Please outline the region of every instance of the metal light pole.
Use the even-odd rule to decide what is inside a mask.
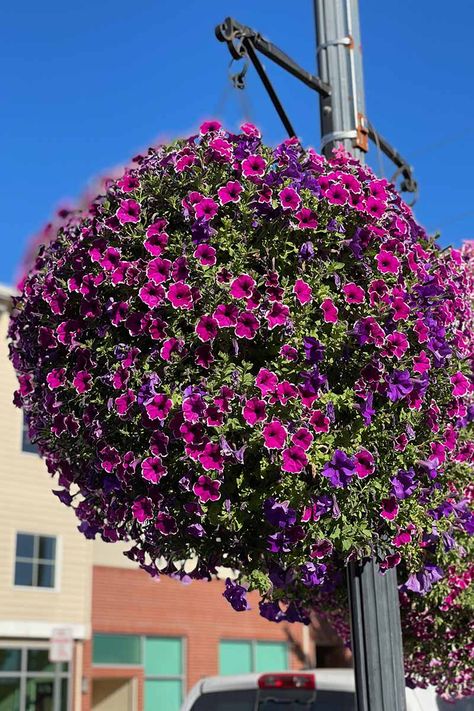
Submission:
[[[319,94],[322,142],[321,149],[326,156],[330,156],[334,147],[341,144],[363,163],[369,138],[376,141],[378,148],[398,167],[395,176],[402,176],[401,190],[417,194],[417,185],[410,166],[388,141],[378,134],[366,119],[358,5],[358,0],[313,0],[315,10],[319,75],[313,75],[301,67],[290,57],[255,30],[229,17],[216,28],[217,40],[226,43],[233,60],[246,59],[252,63],[289,135],[295,135],[295,131],[257,53],[262,54]],[[393,568],[381,576],[377,562],[369,558],[364,561],[354,561],[348,564],[348,587],[356,684],[357,711],[406,711],[402,641],[396,572]]]
[[[352,645],[355,671],[357,706],[358,711],[406,711],[401,627],[396,572],[394,568],[382,576],[374,560],[350,562],[348,568],[348,591],[351,617]],[[331,87],[331,94],[325,97],[320,95],[321,145],[323,152],[329,157],[335,144],[341,144],[363,162],[368,146],[368,128],[365,116],[365,104],[358,0],[314,0],[316,25],[319,77]]]

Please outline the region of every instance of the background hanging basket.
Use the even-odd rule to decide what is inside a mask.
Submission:
[[[408,576],[424,565],[419,541],[433,529],[433,513],[449,499],[453,507],[436,520],[439,531],[466,530],[473,518],[461,492],[469,479],[473,448],[465,429],[470,420],[472,332],[469,277],[458,250],[442,250],[424,232],[392,186],[340,150],[330,162],[292,139],[273,149],[263,146],[257,128],[247,123],[238,136],[224,131],[217,122],[206,122],[197,136],[153,150],[93,203],[87,215],[60,228],[56,240],[43,250],[14,307],[10,330],[12,360],[21,384],[14,401],[24,407],[31,431],[52,474],[59,473],[58,499],[75,509],[85,536],[131,541],[130,557],[151,574],[208,578],[220,564],[238,570],[237,580],[228,580],[225,595],[236,610],[247,609],[246,589],[258,588],[262,594],[261,613],[270,620],[303,620],[316,591],[326,580],[332,559],[375,555],[387,568],[403,559]],[[186,574],[176,562],[195,557],[196,567]]]

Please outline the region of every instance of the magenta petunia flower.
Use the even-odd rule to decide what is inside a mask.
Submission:
[[[327,298],[321,303],[320,308],[322,309],[324,321],[327,323],[337,323],[338,319],[338,310],[331,298]]]
[[[230,292],[233,297],[237,299],[247,299],[251,297],[256,283],[254,279],[250,275],[246,274],[241,274],[240,276],[234,279],[230,287]]]
[[[462,372],[458,371],[451,376],[450,377],[450,381],[453,386],[452,391],[452,395],[456,397],[461,397],[471,390],[469,379],[462,373]]]
[[[140,187],[140,183],[139,179],[135,176],[133,176],[128,173],[126,173],[121,179],[117,181],[117,186],[124,192],[132,192]]]
[[[407,320],[410,314],[410,309],[402,297],[397,297],[392,301],[391,305],[394,312],[393,319],[395,321],[403,320]]]
[[[380,514],[381,517],[389,521],[394,520],[398,514],[399,508],[397,500],[395,496],[391,496],[381,501],[382,507]]]
[[[129,410],[132,405],[136,400],[136,396],[132,390],[128,389],[124,394],[115,399],[115,407],[118,415],[123,416],[127,414]]]
[[[314,428],[315,432],[320,433],[325,433],[329,432],[330,422],[329,418],[320,410],[314,410],[309,420],[309,424]]]
[[[278,384],[278,378],[275,373],[272,372],[265,368],[261,368],[258,373],[256,377],[255,382],[256,387],[260,389],[262,396],[264,397],[269,394],[275,392],[276,388]]]
[[[216,152],[220,157],[225,158],[227,162],[231,162],[233,157],[233,145],[220,135],[209,142],[209,148]]]
[[[154,256],[158,256],[162,254],[166,247],[168,243],[169,235],[165,232],[158,232],[151,230],[155,225],[151,225],[147,231],[147,237],[144,243],[144,247],[150,254]]]
[[[99,262],[103,269],[107,271],[112,271],[118,267],[120,263],[121,257],[121,251],[113,247],[111,247],[106,249],[103,255],[100,259]]]
[[[53,390],[58,388],[65,384],[66,380],[66,375],[65,377],[66,370],[63,368],[54,368],[46,377],[46,379],[49,389]]]
[[[166,295],[173,308],[188,310],[193,309],[193,301],[191,288],[185,282],[176,282],[170,286]]]
[[[282,357],[289,361],[297,362],[298,358],[298,353],[297,349],[287,344],[286,344],[281,347],[279,352]]]
[[[150,420],[157,420],[164,421],[167,417],[172,407],[172,400],[164,393],[159,393],[154,395],[153,399],[146,404],[145,407],[147,414]]]
[[[313,436],[309,430],[305,427],[301,427],[293,434],[291,440],[293,444],[301,448],[305,451],[309,449],[313,441]]]
[[[360,304],[364,302],[365,298],[365,293],[363,289],[355,284],[354,282],[350,282],[343,287],[343,292],[345,296],[345,299],[348,304]]]
[[[395,331],[388,336],[387,336],[382,353],[382,355],[390,357],[402,358],[409,347],[409,343],[406,334],[396,331]]]
[[[342,185],[338,184],[331,184],[328,189],[324,191],[324,194],[327,199],[329,203],[334,204],[343,205],[347,203],[349,196],[348,192]]]
[[[386,208],[386,203],[371,196],[367,200],[365,204],[365,211],[369,214],[376,218],[381,218],[385,214]]]
[[[219,445],[208,442],[198,457],[200,463],[205,470],[215,470],[220,472],[223,471],[224,466],[224,462]]]
[[[318,225],[317,217],[315,212],[308,208],[303,208],[294,215],[298,221],[298,229],[317,229]]]
[[[206,503],[209,501],[216,501],[220,499],[221,495],[219,490],[221,486],[221,482],[218,480],[214,480],[206,475],[200,475],[192,490],[202,503]]]
[[[287,431],[279,420],[275,419],[264,425],[263,430],[264,446],[268,449],[282,449],[285,443],[287,435]]]
[[[199,421],[204,415],[206,407],[204,400],[200,394],[195,393],[184,399],[182,405],[182,410],[185,421],[195,423]]]
[[[141,472],[142,478],[152,483],[157,484],[159,483],[162,477],[166,475],[167,471],[166,467],[164,467],[159,457],[153,456],[154,457],[149,457],[143,460],[141,464]]]
[[[292,446],[282,451],[282,470],[291,473],[301,473],[308,464],[307,456],[304,450],[298,446]]]
[[[160,284],[168,280],[169,278],[172,263],[170,260],[161,258],[162,257],[156,257],[155,259],[151,260],[148,264],[146,272],[147,276],[152,282],[156,284]]]
[[[355,471],[356,475],[360,478],[365,478],[374,472],[375,468],[375,461],[373,455],[369,451],[365,449],[361,449],[354,455],[355,461]]]
[[[213,317],[217,322],[219,327],[222,328],[234,326],[236,325],[238,316],[239,314],[239,310],[235,304],[220,304],[213,313]]]
[[[217,336],[219,327],[217,320],[211,316],[207,315],[203,315],[199,320],[195,327],[195,331],[199,339],[204,342],[211,341]]]
[[[135,500],[132,505],[132,514],[135,519],[141,523],[143,523],[153,517],[153,505],[152,500],[148,497],[142,497]]]
[[[236,203],[240,201],[240,195],[243,189],[241,184],[237,181],[228,181],[226,185],[219,188],[218,193],[219,199],[222,205],[232,202]]]
[[[417,355],[413,358],[413,370],[418,373],[422,374],[428,370],[429,370],[431,366],[431,361],[424,350]]]
[[[266,169],[267,163],[261,156],[257,155],[251,155],[242,161],[242,172],[245,177],[253,177],[251,176],[262,177],[264,174]]]
[[[175,518],[171,515],[167,513],[160,511],[157,515],[155,521],[154,528],[158,530],[161,534],[165,536],[172,535],[176,534],[178,530]]]
[[[244,122],[246,123],[241,124],[240,128],[245,135],[250,136],[256,138],[260,138],[261,136],[260,130],[253,124],[249,122]]]
[[[209,344],[202,344],[196,348],[195,353],[195,362],[202,367],[208,370],[215,359]]]
[[[312,547],[310,555],[311,558],[321,559],[332,554],[334,547],[330,540],[326,539],[319,539],[315,541]]]
[[[254,397],[246,401],[242,409],[242,413],[244,418],[246,422],[252,426],[266,419],[266,403],[258,398]]]
[[[172,337],[165,340],[160,350],[160,355],[162,359],[166,361],[170,361],[173,353],[179,353],[185,343],[181,340]]]
[[[197,219],[202,219],[207,221],[212,220],[218,211],[218,204],[211,198],[203,198],[198,202],[194,206],[195,215]]]
[[[284,380],[277,385],[276,392],[276,396],[282,405],[286,405],[288,401],[297,397],[298,391],[296,387],[287,380]]]
[[[163,302],[165,296],[165,292],[164,287],[155,283],[150,281],[145,283],[140,289],[138,293],[140,299],[144,303],[151,308],[153,308],[157,306]]]
[[[213,266],[216,262],[216,250],[212,246],[205,244],[200,244],[196,249],[192,255],[204,266]]]
[[[259,328],[260,324],[259,320],[249,311],[244,311],[239,314],[235,329],[235,333],[238,337],[247,339],[248,340],[252,340],[255,336]]]
[[[307,282],[302,279],[297,279],[293,288],[293,292],[298,300],[302,305],[311,302],[312,298],[312,288]]]
[[[141,208],[140,204],[136,201],[132,199],[127,199],[120,202],[120,206],[116,212],[116,216],[121,224],[129,223],[135,223],[139,222],[140,216]]]
[[[283,209],[286,210],[297,211],[301,203],[301,199],[295,189],[290,187],[287,187],[282,189],[279,193],[280,203]]]
[[[413,329],[417,335],[419,343],[423,343],[428,340],[429,330],[428,328],[421,319],[417,319],[417,320]]]
[[[377,267],[380,272],[384,273],[388,273],[397,274],[399,270],[400,266],[400,261],[394,254],[383,249],[381,249],[379,253],[376,255]]]
[[[90,390],[92,386],[92,376],[89,372],[85,370],[81,370],[74,377],[72,382],[73,386],[80,395]]]
[[[209,120],[202,123],[199,130],[202,136],[206,135],[210,133],[214,133],[218,131],[222,128],[222,124],[217,120]]]
[[[287,323],[289,312],[289,308],[285,305],[278,302],[273,302],[270,309],[266,312],[265,316],[268,322],[268,326],[271,331],[276,327],[285,325]]]

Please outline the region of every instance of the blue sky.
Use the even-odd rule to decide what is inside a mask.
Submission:
[[[58,204],[79,195],[91,178],[124,161],[159,137],[171,138],[188,133],[203,119],[219,114],[228,128],[235,128],[246,111],[261,128],[267,143],[275,143],[286,135],[254,72],[249,70],[245,96],[228,88],[228,50],[214,38],[213,27],[229,15],[258,29],[308,69],[315,70],[314,25],[311,0],[289,3],[278,0],[139,0],[83,0],[75,4],[64,0],[22,1],[3,6],[0,34],[0,57],[3,73],[0,88],[0,230],[2,249],[0,282],[10,283],[29,236],[47,221]],[[474,155],[474,99],[472,88],[474,61],[467,34],[474,20],[474,2],[458,0],[451,11],[442,0],[360,0],[364,51],[367,111],[370,120],[414,166],[421,195],[415,209],[417,217],[430,231],[441,230],[444,244],[459,244],[464,238],[474,238],[474,183],[471,172]],[[317,96],[267,61],[266,65],[304,144],[318,146],[319,126]],[[375,148],[369,158],[374,167],[378,165]],[[385,176],[391,176],[391,166],[385,161]]]

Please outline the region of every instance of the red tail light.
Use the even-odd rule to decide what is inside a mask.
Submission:
[[[312,690],[316,688],[314,674],[306,673],[283,673],[279,674],[265,674],[259,677],[258,683],[259,689],[291,689]]]

